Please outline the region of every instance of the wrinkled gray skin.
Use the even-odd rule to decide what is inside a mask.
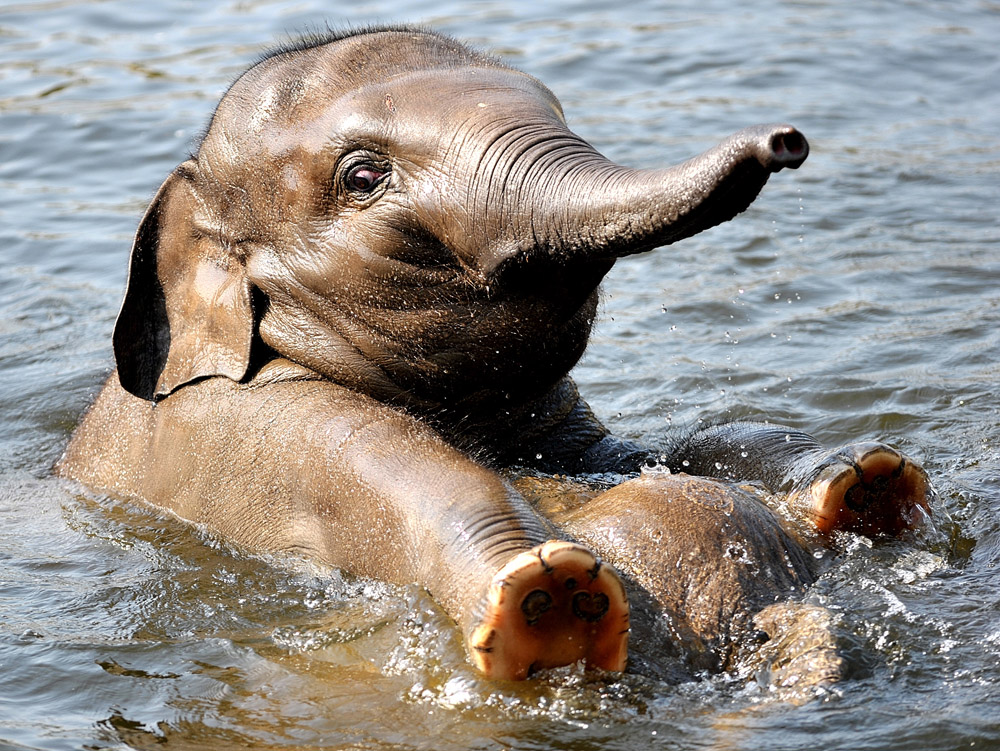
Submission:
[[[648,591],[636,596],[666,606],[672,579],[641,576],[675,564],[644,544],[638,566],[622,564],[630,544],[604,540],[595,530],[617,514],[607,498],[558,529],[496,472],[515,464],[562,472],[636,471],[648,451],[607,434],[566,375],[584,351],[595,315],[599,283],[618,258],[677,241],[734,217],[752,202],[772,172],[801,165],[808,151],[805,139],[790,126],[760,126],[740,131],[700,156],[670,169],[635,170],[612,164],[567,128],[559,102],[539,81],[438,35],[392,28],[314,41],[270,55],[241,76],[222,100],[198,152],[167,177],[142,220],[133,248],[127,291],[113,337],[117,367],[75,435],[57,470],[98,490],[151,503],[253,548],[303,553],[363,576],[423,585],[468,632],[490,578],[513,555],[555,536],[587,539]],[[679,447],[671,460],[709,467],[733,454],[738,434],[744,480],[786,476],[801,455],[819,447],[755,450],[755,426],[743,425]],[[797,548],[776,522],[751,505],[740,517],[756,533],[749,544],[766,559]],[[630,507],[655,519],[658,493],[645,479],[625,484]],[[730,595],[759,592],[748,612],[776,598],[775,584],[729,582]],[[721,614],[689,593],[681,596],[689,612],[702,609],[705,623],[717,625]],[[810,577],[804,563],[783,570],[790,591],[800,591]],[[690,565],[710,571],[724,561],[717,545]],[[689,525],[664,521],[662,534],[683,542]]]

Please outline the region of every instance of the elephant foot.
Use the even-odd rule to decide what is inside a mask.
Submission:
[[[756,615],[753,620],[755,626],[767,634],[768,640],[759,650],[755,657],[759,664],[757,678],[764,685],[787,694],[787,688],[801,693],[801,698],[807,698],[812,689],[831,686],[842,680],[847,672],[847,663],[840,651],[833,614],[824,607],[796,602],[786,602],[769,606]],[[795,695],[786,695],[787,699],[794,701]]]
[[[827,456],[810,482],[791,494],[791,504],[802,511],[822,534],[837,530],[848,531],[870,536],[896,536],[909,529],[915,528],[930,514],[928,477],[920,466],[892,448],[876,442],[865,442],[846,446]]]
[[[587,666],[614,671],[623,671],[626,662],[629,627],[629,607],[624,588],[617,574],[585,548],[570,542],[550,541],[516,556],[495,575],[487,591],[484,615],[471,631],[468,642],[473,663],[490,678],[522,680],[538,670],[566,665],[583,660]]]

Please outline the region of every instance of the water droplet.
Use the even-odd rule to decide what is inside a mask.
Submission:
[[[537,459],[535,460],[541,460],[543,457],[542,453],[537,453],[535,458]]]

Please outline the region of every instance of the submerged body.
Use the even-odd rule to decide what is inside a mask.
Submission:
[[[610,163],[566,127],[557,99],[535,79],[436,34],[390,28],[307,42],[265,58],[236,82],[221,102],[199,151],[165,181],[139,226],[114,341],[117,367],[73,438],[58,471],[95,489],[151,503],[254,548],[302,552],[363,576],[424,586],[464,630],[472,661],[492,677],[521,678],[540,668],[577,661],[617,671],[625,666],[630,614],[620,578],[592,552],[621,564],[629,584],[663,613],[675,607],[673,580],[662,575],[673,553],[644,541],[633,516],[657,520],[665,537],[684,542],[694,525],[708,541],[723,534],[715,522],[668,514],[663,487],[636,479],[599,497],[573,518],[551,518],[535,508],[496,471],[517,463],[552,472],[635,472],[649,455],[641,446],[614,438],[594,417],[567,375],[584,350],[595,315],[598,285],[617,258],[681,239],[733,217],[751,203],[771,173],[803,163],[806,140],[791,126],[761,126],[741,131],[699,157],[667,170],[633,170]],[[900,529],[912,523],[926,505],[923,471],[884,446],[831,454],[795,430],[739,423],[702,431],[677,445],[668,462],[707,473],[761,481],[801,499],[802,514],[819,528]],[[734,579],[721,548],[707,544],[698,571],[727,571],[721,590],[747,614],[782,588],[766,577]],[[750,550],[764,559],[795,548],[777,520],[739,502]],[[690,591],[682,597],[688,614],[703,610],[706,627],[731,617]],[[796,592],[808,583],[807,572],[793,566]],[[621,535],[597,534],[621,519]],[[775,430],[797,437],[779,443]]]

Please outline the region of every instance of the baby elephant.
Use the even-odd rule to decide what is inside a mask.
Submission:
[[[676,561],[660,551],[684,543],[692,517],[672,515],[656,480],[633,480],[563,519],[542,514],[499,472],[517,466],[552,473],[638,472],[650,453],[639,445],[614,438],[594,417],[567,374],[585,349],[597,307],[599,283],[618,258],[669,244],[733,218],[752,202],[772,172],[800,166],[809,151],[804,136],[788,125],[748,127],[683,165],[638,171],[613,164],[568,129],[557,98],[537,80],[445,37],[413,28],[386,28],[308,39],[268,55],[242,75],[223,97],[195,156],[180,164],[159,188],[136,233],[125,297],[113,336],[116,369],[84,418],[57,469],[94,489],[156,505],[252,548],[310,555],[361,576],[424,586],[463,629],[472,661],[488,676],[511,679],[578,660],[613,671],[625,668],[630,624],[629,598],[608,559],[633,562],[634,600],[645,608],[663,607]],[[793,496],[803,518],[822,530],[841,528],[892,534],[910,525],[926,506],[924,472],[891,449],[873,443],[828,453],[801,432],[743,422],[703,430],[678,443],[668,462],[673,470],[758,482]],[[794,546],[775,519],[741,503],[751,555],[782,556],[781,546]],[[686,565],[709,572],[721,565],[728,549],[721,543]],[[633,528],[637,512],[658,527],[665,545],[651,545]],[[734,579],[727,587],[754,591],[774,584]],[[710,614],[694,589],[684,607]]]

